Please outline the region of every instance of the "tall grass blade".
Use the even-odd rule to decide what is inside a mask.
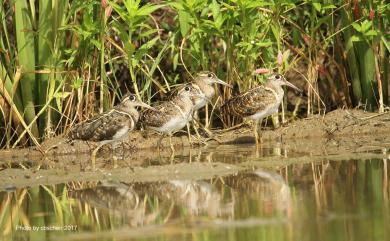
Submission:
[[[18,58],[19,65],[22,67],[23,74],[20,83],[22,100],[23,102],[24,116],[27,123],[31,122],[35,116],[35,102],[34,94],[36,90],[36,81],[34,72],[35,70],[35,40],[33,30],[33,24],[31,16],[31,12],[35,12],[35,9],[30,10],[28,6],[26,1],[15,1],[15,27],[17,44]],[[36,123],[33,123],[31,130],[32,134],[36,137],[40,136],[39,135],[38,127]]]
[[[358,57],[360,61],[360,70],[361,82],[363,93],[363,104],[367,104],[368,110],[373,110],[377,105],[375,97],[375,93],[374,90],[377,90],[377,85],[375,79],[375,65],[374,52],[368,44],[364,42],[357,42]]]
[[[37,65],[38,69],[44,69],[51,68],[51,61],[50,61],[52,53],[52,35],[51,28],[53,12],[52,11],[52,0],[39,0],[39,12],[38,35],[38,61]],[[48,75],[44,74],[37,74],[37,83],[38,105],[41,107],[46,101],[47,90],[48,84]],[[49,118],[50,112],[50,107],[49,111],[40,116],[38,121],[39,125],[39,130],[42,136],[44,133],[46,122],[46,118]]]

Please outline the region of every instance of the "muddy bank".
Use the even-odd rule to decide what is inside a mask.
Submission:
[[[90,182],[94,183],[104,180],[108,180],[127,183],[175,180],[200,180],[226,176],[260,168],[265,168],[275,170],[294,164],[316,163],[321,164],[331,161],[390,159],[389,149],[390,145],[390,135],[386,133],[380,135],[354,135],[324,138],[320,137],[312,138],[287,138],[266,142],[261,149],[256,148],[254,144],[233,144],[201,146],[191,148],[185,147],[178,150],[172,155],[168,152],[159,152],[148,149],[136,152],[130,151],[116,154],[104,153],[98,157],[93,169],[89,153],[73,155],[63,155],[35,158],[12,159],[0,162],[0,190],[64,183],[76,182]]]
[[[23,163],[14,164],[7,168],[2,167],[0,178],[0,190],[13,190],[14,188],[31,187],[39,185],[49,185],[73,182],[98,182],[104,180],[129,183],[136,182],[155,182],[173,180],[197,180],[210,179],[216,177],[222,177],[260,168],[275,170],[292,164],[321,163],[332,161],[390,159],[390,155],[383,143],[381,147],[363,149],[348,142],[349,145],[332,143],[322,146],[320,142],[313,141],[314,145],[308,147],[309,151],[301,149],[302,145],[294,145],[294,143],[287,143],[265,149],[259,150],[252,145],[226,145],[208,148],[204,150],[199,149],[195,150],[186,149],[186,153],[172,157],[152,155],[138,159],[128,158],[115,161],[111,159],[99,158],[96,164],[96,169],[91,169],[90,159],[88,155],[74,157],[74,161],[62,160],[58,162],[48,159],[43,159],[37,162]],[[388,148],[390,145],[390,138],[386,140]],[[308,145],[309,141],[303,144]]]
[[[361,141],[357,136],[367,135],[372,136],[390,134],[390,112],[381,114],[366,112],[359,110],[335,110],[323,116],[316,116],[291,122],[275,130],[268,128],[262,131],[264,144],[277,141],[293,139],[291,140],[319,137],[329,139],[358,138]],[[66,155],[89,153],[98,145],[94,142],[78,141],[74,141],[70,142],[62,137],[57,137],[43,142],[41,148],[45,155],[51,158]],[[137,153],[145,154],[141,149],[152,149],[156,150],[161,135],[139,131],[135,131],[130,134],[128,139],[114,148],[116,153],[118,148],[129,155],[138,155]],[[254,143],[252,128],[246,124],[229,130],[215,130],[214,135],[221,144],[229,144]],[[19,159],[41,159],[42,153],[34,148],[26,149],[0,151],[0,161]],[[177,134],[171,139],[177,149],[184,147],[190,146],[186,133],[182,132]],[[109,144],[100,149],[100,156],[113,151]],[[162,140],[162,152],[168,152],[168,139],[167,137]],[[212,139],[207,141],[208,145],[218,143]],[[197,143],[201,145],[206,144],[205,138]]]
[[[270,141],[282,138],[285,139],[297,139],[319,137],[327,138],[350,137],[361,135],[372,135],[390,133],[390,112],[379,114],[377,113],[365,112],[361,110],[335,110],[323,116],[318,115],[308,118],[295,121],[287,124],[275,130],[267,130],[263,131],[263,137],[266,141]],[[248,132],[252,130],[236,130],[231,132],[227,135],[222,135],[225,141],[236,143],[248,136],[253,134]],[[247,132],[246,135],[242,132]],[[227,141],[226,138],[230,138]]]

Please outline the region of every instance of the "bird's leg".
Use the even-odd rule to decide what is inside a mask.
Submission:
[[[158,153],[160,156],[160,152],[161,144],[162,140],[164,137],[162,134],[157,143]]]
[[[194,111],[192,121],[192,125],[194,129],[198,139],[202,138],[201,137],[201,135],[200,135],[198,130],[199,126],[198,124],[199,120],[199,115],[198,111]]]
[[[259,147],[257,146],[261,145],[262,140],[261,131],[261,126],[259,128],[259,123],[261,124],[261,119],[259,120],[255,120],[254,123],[254,131],[256,146]]]
[[[216,141],[220,144],[223,143],[219,138],[215,137],[213,133],[200,123],[198,120],[194,119],[194,123],[196,122],[197,125],[203,129],[206,133],[208,137],[204,142],[206,142],[211,139],[215,140]]]
[[[173,152],[174,154],[174,147],[172,143],[172,133],[169,133],[169,141],[172,154]]]
[[[193,118],[192,123],[193,121],[193,127],[195,131],[196,135],[198,139],[198,142],[203,143],[204,143],[209,140],[212,139],[216,140],[218,143],[222,143],[218,138],[214,137],[213,138],[213,134],[208,128],[208,116],[207,114],[208,112],[206,108],[206,120],[205,125],[201,125],[203,124],[199,121],[199,116],[198,111],[195,111],[193,114]],[[203,141],[201,140],[203,139],[198,130],[199,128],[203,129],[208,137],[209,138]],[[206,106],[207,108],[207,105]]]
[[[111,145],[112,147],[112,156],[113,164],[113,168],[116,168],[117,166],[117,160],[118,158],[115,153],[116,153],[116,150],[115,150],[117,146],[118,143],[114,142],[113,141]],[[123,156],[124,158],[123,154],[124,152],[122,152],[122,158]],[[123,141],[122,143],[121,141],[122,146],[123,147]],[[122,150],[123,151],[123,149],[122,147]]]
[[[198,138],[199,140],[201,137],[201,136],[198,130],[199,126],[198,128],[198,124],[197,126],[196,123],[195,119],[193,119],[192,124],[195,131],[196,135]]]
[[[115,154],[115,150],[116,146],[115,144],[117,143],[113,142],[111,143],[111,147],[112,157],[115,158],[116,158]]]
[[[195,119],[192,120],[192,125],[195,131],[196,135],[197,142],[195,143],[201,143],[206,144],[206,142],[202,136],[200,134],[198,130],[199,127],[202,127],[200,123]]]
[[[190,126],[188,122],[187,125],[186,123],[187,129],[188,139],[190,147],[192,146],[192,140],[190,132]]]
[[[213,134],[212,133],[209,129],[209,117],[208,108],[208,104],[206,104],[205,109],[205,115],[206,113],[205,120],[205,124],[203,128],[207,134],[209,138],[212,138]],[[211,120],[211,115],[210,118]]]
[[[212,138],[213,134],[208,128],[209,127],[203,126],[203,128],[206,133],[210,138],[211,136]]]
[[[257,134],[257,138],[258,138],[256,143],[258,144],[256,145],[261,145],[262,141],[262,134],[261,127],[262,119],[260,119],[256,121],[257,131],[256,129]]]
[[[253,122],[254,128],[254,132],[256,147],[258,144],[258,134],[257,130],[258,126],[258,120],[256,120]]]
[[[175,153],[173,149],[170,155],[169,160],[169,161],[171,165],[175,163],[174,162]]]
[[[91,155],[92,168],[94,171],[96,164],[96,155],[99,149],[107,143],[105,142],[101,142],[93,151]]]
[[[208,111],[208,105],[206,102],[205,111],[205,124],[204,128],[205,130],[208,129],[209,116]]]

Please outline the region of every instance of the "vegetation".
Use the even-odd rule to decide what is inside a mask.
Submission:
[[[270,1],[236,0],[173,0],[169,1],[113,0],[88,0],[84,1],[68,0],[0,0],[1,29],[0,34],[0,102],[0,145],[7,147],[32,144],[38,145],[41,140],[64,132],[74,124],[108,108],[129,91],[136,93],[143,100],[149,102],[162,97],[174,84],[186,81],[194,73],[201,70],[212,70],[221,78],[234,85],[235,89],[221,89],[222,100],[229,98],[236,91],[242,91],[262,80],[262,76],[252,74],[262,72],[266,69],[285,73],[294,84],[301,79],[306,95],[299,113],[308,115],[344,106],[349,107],[363,106],[369,110],[385,111],[388,101],[390,4],[383,0],[318,1],[314,0],[299,1],[285,0]],[[225,117],[224,124],[233,124],[229,117]]]

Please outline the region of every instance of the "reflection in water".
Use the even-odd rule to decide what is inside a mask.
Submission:
[[[227,145],[220,145],[200,146],[192,148],[185,147],[175,152],[175,155],[171,155],[171,151],[159,153],[155,151],[132,152],[116,153],[114,159],[111,154],[105,153],[96,160],[96,170],[111,170],[125,168],[144,167],[157,166],[181,163],[202,162],[219,162],[232,164],[236,164],[247,161],[251,159],[262,157],[276,156],[277,157],[281,156],[286,157],[287,153],[286,149],[282,148],[283,144],[277,143],[272,146],[260,149],[256,149],[251,145],[239,145],[235,146]],[[62,155],[46,157],[42,159],[34,160],[28,158],[21,160],[3,160],[0,155],[0,171],[11,168],[18,168],[40,170],[51,170],[55,169],[64,170],[68,172],[82,172],[91,171],[92,169],[89,153],[73,155]],[[3,188],[0,184],[0,190]]]
[[[244,190],[248,197],[254,200],[261,200],[263,209],[265,213],[269,214],[273,214],[277,211],[283,211],[290,216],[291,206],[291,197],[290,188],[284,180],[279,174],[269,171],[258,169],[259,170],[242,175],[234,176],[226,178],[227,185],[239,190]]]
[[[126,239],[132,237],[137,239],[146,235],[169,241],[176,234],[182,239],[217,240],[380,240],[389,239],[390,222],[388,174],[388,158],[381,160],[324,161],[319,163],[284,165],[271,169],[257,169],[223,177],[220,176],[203,180],[176,180],[144,183],[103,181],[99,182],[74,182],[60,185],[40,186],[8,192],[0,192],[0,231],[5,239],[19,239],[42,240],[46,238],[63,237],[69,240],[75,239],[84,240],[95,236],[78,236],[78,232],[97,232],[104,233],[108,240]],[[71,225],[77,227],[75,231],[24,231],[20,228],[60,226]],[[235,162],[227,154],[225,160]],[[218,158],[217,154],[209,158]],[[143,228],[148,228],[146,234]]]
[[[257,213],[261,213],[274,214],[279,211],[287,211],[291,201],[289,187],[279,175],[275,173],[267,172],[263,170],[258,170],[253,172],[211,180],[194,181],[184,180],[173,180],[165,182],[141,183],[126,183],[103,182],[95,187],[70,192],[70,196],[79,200],[95,208],[109,212],[111,215],[122,216],[126,216],[126,224],[130,226],[135,226],[155,223],[166,222],[180,218],[187,218],[205,216],[209,218],[216,218],[233,219],[235,216],[235,207],[239,207],[236,202],[254,202],[253,211]],[[237,214],[239,217],[243,214]]]

